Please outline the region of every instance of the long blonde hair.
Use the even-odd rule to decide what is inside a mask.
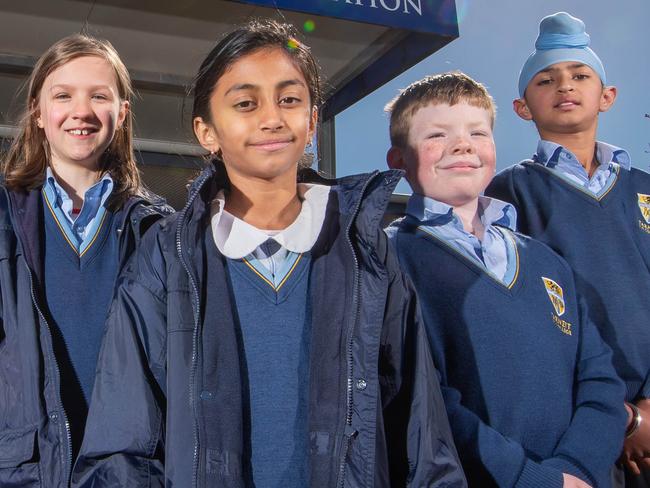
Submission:
[[[37,119],[40,93],[45,80],[49,74],[65,64],[77,58],[87,56],[95,56],[105,60],[114,68],[119,96],[121,100],[130,102],[133,94],[130,76],[126,67],[110,42],[81,34],[76,34],[62,39],[51,46],[38,60],[27,82],[27,96],[24,113],[18,125],[18,132],[1,164],[1,169],[5,185],[12,190],[25,191],[37,188],[42,185],[50,155],[49,145],[43,130],[37,126]],[[100,168],[102,173],[109,172],[114,181],[114,191],[112,201],[122,203],[131,195],[146,193],[143,189],[133,151],[132,132],[132,117],[129,109],[121,127],[116,132],[109,146],[100,158]]]

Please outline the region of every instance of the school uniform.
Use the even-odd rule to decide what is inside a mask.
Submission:
[[[224,212],[218,196],[228,183],[213,164],[195,181],[186,207],[178,216],[166,220],[147,236],[130,270],[122,277],[103,347],[82,452],[75,468],[74,486],[185,486],[189,487],[298,486],[325,487],[466,486],[457,458],[424,331],[409,282],[403,277],[379,223],[400,173],[386,172],[327,181],[312,174],[304,181],[329,186],[308,191],[322,194],[312,202],[306,191],[297,228],[275,234],[253,229]],[[127,398],[134,407],[125,413],[121,407]],[[130,381],[113,382],[116,375]],[[312,217],[303,220],[309,208]]]
[[[0,486],[33,486],[68,487],[74,457],[79,448],[86,417],[87,403],[94,378],[95,365],[116,274],[135,248],[145,230],[164,213],[169,213],[168,207],[133,196],[120,209],[108,210],[113,183],[107,176],[86,192],[83,211],[76,219],[71,215],[71,201],[49,172],[42,187],[25,192],[0,189],[0,281],[2,322],[0,326]]]
[[[623,387],[611,364],[611,352],[588,319],[583,305],[577,296],[571,270],[563,260],[544,245],[513,231],[516,215],[511,205],[484,197],[479,198],[479,216],[485,231],[482,241],[466,232],[451,206],[414,194],[409,201],[406,217],[392,224],[387,231],[398,252],[400,263],[412,280],[419,295],[435,361],[440,372],[442,389],[454,437],[470,486],[529,487],[562,487],[562,472],[577,476],[593,486],[609,487],[611,468],[621,449],[626,418],[622,403]]]
[[[486,190],[486,194],[512,203],[517,209],[519,230],[547,244],[567,261],[574,271],[577,290],[587,303],[591,321],[595,323],[604,339],[612,349],[614,366],[626,385],[626,400],[630,402],[650,396],[650,329],[646,324],[650,313],[650,302],[645,299],[650,290],[650,174],[629,166],[629,154],[615,147],[597,143],[598,168],[593,177],[576,181],[563,167],[562,161],[571,156],[574,162],[572,174],[579,174],[579,162],[563,147],[542,141],[533,160],[520,163],[499,173]]]
[[[302,203],[300,213],[292,224],[280,231],[265,231],[256,228],[226,211],[224,193],[220,192],[211,205],[211,233],[206,233],[206,244],[208,268],[223,257],[235,307],[235,319],[241,350],[241,368],[244,373],[243,403],[244,429],[244,450],[250,453],[246,467],[254,486],[300,488],[309,485],[309,465],[308,392],[311,319],[310,289],[311,251],[319,236],[325,217],[330,188],[324,185],[298,184],[298,195]],[[210,293],[210,280],[218,278],[213,274],[208,276],[206,316],[211,317],[219,313],[219,306]]]
[[[70,427],[74,457],[80,448],[88,405],[94,380],[95,366],[116,277],[119,259],[119,245],[117,232],[121,223],[114,218],[115,214],[104,206],[113,191],[113,179],[107,174],[85,192],[82,209],[72,209],[72,201],[48,168],[42,192],[43,218],[43,265],[45,306],[53,336],[53,345],[61,377],[62,399]]]

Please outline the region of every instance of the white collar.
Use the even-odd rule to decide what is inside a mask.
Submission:
[[[298,183],[298,196],[302,202],[301,210],[295,221],[286,228],[280,231],[267,231],[258,229],[224,210],[225,202],[224,191],[220,192],[211,204],[211,228],[216,246],[223,255],[231,259],[240,259],[252,253],[263,243],[270,238],[275,240],[284,248],[292,252],[301,253],[309,251],[314,245],[320,233],[325,217],[330,187],[323,185]]]

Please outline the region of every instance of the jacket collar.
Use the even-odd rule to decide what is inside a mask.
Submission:
[[[0,228],[13,229],[22,248],[27,262],[34,275],[38,284],[42,283],[42,239],[41,235],[42,223],[42,216],[40,200],[40,188],[27,191],[11,191],[2,184],[0,203]],[[121,220],[119,227],[124,235],[127,223],[130,223],[133,230],[133,234],[137,242],[151,224],[161,216],[172,213],[173,209],[162,202],[154,202],[141,196],[134,196],[129,198],[122,208],[117,212]]]
[[[41,236],[42,222],[42,215],[40,201],[40,188],[27,191],[9,191],[3,184],[3,191],[6,196],[6,207],[5,218],[9,221],[22,248],[25,259],[34,274],[38,284],[42,284],[42,240]]]
[[[331,197],[335,196],[338,200],[338,206],[344,228],[351,228],[352,224],[360,236],[370,238],[379,227],[381,219],[388,205],[393,191],[403,174],[400,170],[377,171],[370,173],[348,176],[336,179],[327,179],[311,169],[304,169],[299,172],[298,182],[321,184],[331,186]],[[227,180],[222,169],[216,168],[214,164],[210,164],[191,185],[187,204],[181,214],[185,218],[181,225],[198,222],[205,217],[210,208],[210,203],[220,191],[227,188]]]

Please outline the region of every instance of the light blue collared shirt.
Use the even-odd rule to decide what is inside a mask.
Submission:
[[[302,202],[301,210],[295,221],[283,230],[277,231],[261,230],[236,217],[225,210],[225,194],[221,191],[211,204],[211,226],[216,246],[223,255],[230,259],[245,259],[274,286],[279,285],[293,268],[300,254],[310,251],[318,239],[326,215],[329,198],[330,187],[323,185],[298,183],[298,196]]]
[[[539,163],[556,172],[567,180],[586,190],[593,195],[598,196],[611,185],[619,167],[628,170],[631,166],[631,159],[629,153],[623,149],[601,142],[596,142],[596,157],[598,165],[590,179],[585,169],[578,160],[576,156],[559,144],[550,141],[540,140],[534,160]]]
[[[516,224],[516,210],[512,205],[490,197],[480,196],[478,207],[479,217],[484,227],[484,235],[482,241],[472,234],[465,231],[462,223],[458,216],[453,212],[453,207],[420,194],[413,194],[409,199],[406,211],[407,215],[421,222],[420,229],[433,235],[446,242],[463,255],[476,262],[501,281],[509,285],[516,272],[516,253],[514,242],[506,237],[495,225],[506,227],[514,231]]]
[[[82,252],[92,241],[106,211],[104,204],[112,192],[114,185],[113,178],[106,172],[102,178],[85,192],[82,208],[76,218],[73,212],[73,201],[57,181],[49,166],[46,173],[46,179],[43,189],[48,204],[57,220],[62,227],[70,243],[76,246],[77,252]]]

